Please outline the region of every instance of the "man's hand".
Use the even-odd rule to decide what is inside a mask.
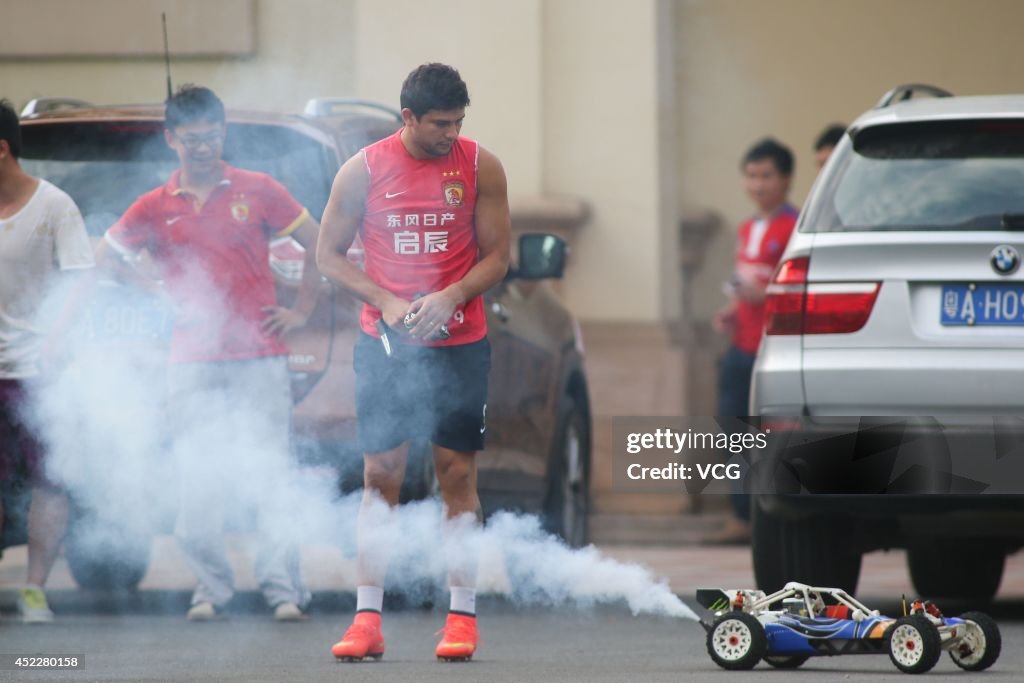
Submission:
[[[724,335],[731,335],[735,324],[735,309],[731,306],[723,309],[716,312],[712,319],[712,328],[718,333]]]
[[[410,309],[409,302],[397,296],[389,294],[381,310],[383,322],[398,333],[405,333],[407,330],[403,323],[405,317]]]
[[[308,321],[308,317],[292,309],[279,306],[266,306],[261,309],[266,315],[261,324],[261,329],[266,333],[282,336],[305,326]]]
[[[410,318],[409,333],[413,338],[430,339],[437,334],[442,324],[446,324],[451,318],[460,302],[457,296],[449,288],[414,300],[407,311]]]
[[[735,290],[736,295],[739,299],[756,304],[764,300],[766,293],[766,284],[755,280],[743,280],[737,286]]]

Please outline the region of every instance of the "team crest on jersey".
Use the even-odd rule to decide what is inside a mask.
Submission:
[[[236,222],[243,223],[248,220],[249,212],[249,204],[243,200],[236,200],[230,204],[230,208],[232,216]]]
[[[445,202],[448,206],[459,207],[463,205],[465,186],[461,180],[451,180],[443,183],[442,188]]]

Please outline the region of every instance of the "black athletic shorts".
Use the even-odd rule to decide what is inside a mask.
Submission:
[[[486,408],[490,362],[490,345],[487,339],[464,345],[437,347],[424,347],[392,342],[393,354],[387,357],[380,339],[361,333],[354,349],[354,367],[356,375],[356,401],[360,449],[365,453],[376,453],[392,449],[411,439],[427,439],[439,446],[462,452],[480,451],[484,447]]]

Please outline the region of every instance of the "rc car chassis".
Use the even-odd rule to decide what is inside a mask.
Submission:
[[[842,589],[810,586],[790,581],[782,590],[769,595],[759,590],[699,589],[696,600],[712,614],[701,622],[707,632],[707,650],[713,661],[727,670],[749,670],[762,660],[777,668],[797,668],[811,657],[850,654],[888,654],[894,665],[904,673],[923,673],[933,668],[945,649],[957,666],[968,671],[982,671],[997,661],[1001,648],[1001,637],[997,624],[983,612],[968,612],[958,617],[945,617],[932,602],[915,600],[901,617],[888,617],[868,608]]]

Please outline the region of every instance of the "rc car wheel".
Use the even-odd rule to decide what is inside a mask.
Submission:
[[[952,660],[961,668],[968,671],[980,671],[988,668],[997,660],[1001,651],[1001,636],[998,626],[992,618],[982,612],[966,612],[961,617],[967,624],[967,633],[959,646],[950,649],[949,653]]]
[[[952,599],[989,600],[996,594],[1004,571],[1006,553],[1002,546],[990,542],[959,539],[955,540],[939,540],[909,547],[907,555],[909,569],[914,586],[921,596]],[[964,562],[949,562],[949,557],[964,557]]]
[[[855,592],[861,568],[861,552],[850,547],[844,535],[836,531],[845,527],[841,519],[824,517],[790,520],[764,510],[755,498],[752,502],[752,555],[755,578],[758,588],[768,593],[780,590],[788,581],[797,581],[811,585],[842,588],[851,594]]]
[[[718,616],[708,633],[706,643],[708,652],[713,661],[721,667],[730,670],[748,670],[754,668],[764,655],[767,649],[767,639],[762,625],[754,616],[743,612],[732,612]]]
[[[922,616],[915,615],[899,618],[886,632],[886,645],[891,661],[903,673],[915,674],[927,672],[934,667],[941,655],[941,637],[935,625]]]
[[[796,669],[803,665],[809,658],[809,656],[803,655],[795,655],[791,656],[765,656],[764,661],[775,668],[782,669]]]

